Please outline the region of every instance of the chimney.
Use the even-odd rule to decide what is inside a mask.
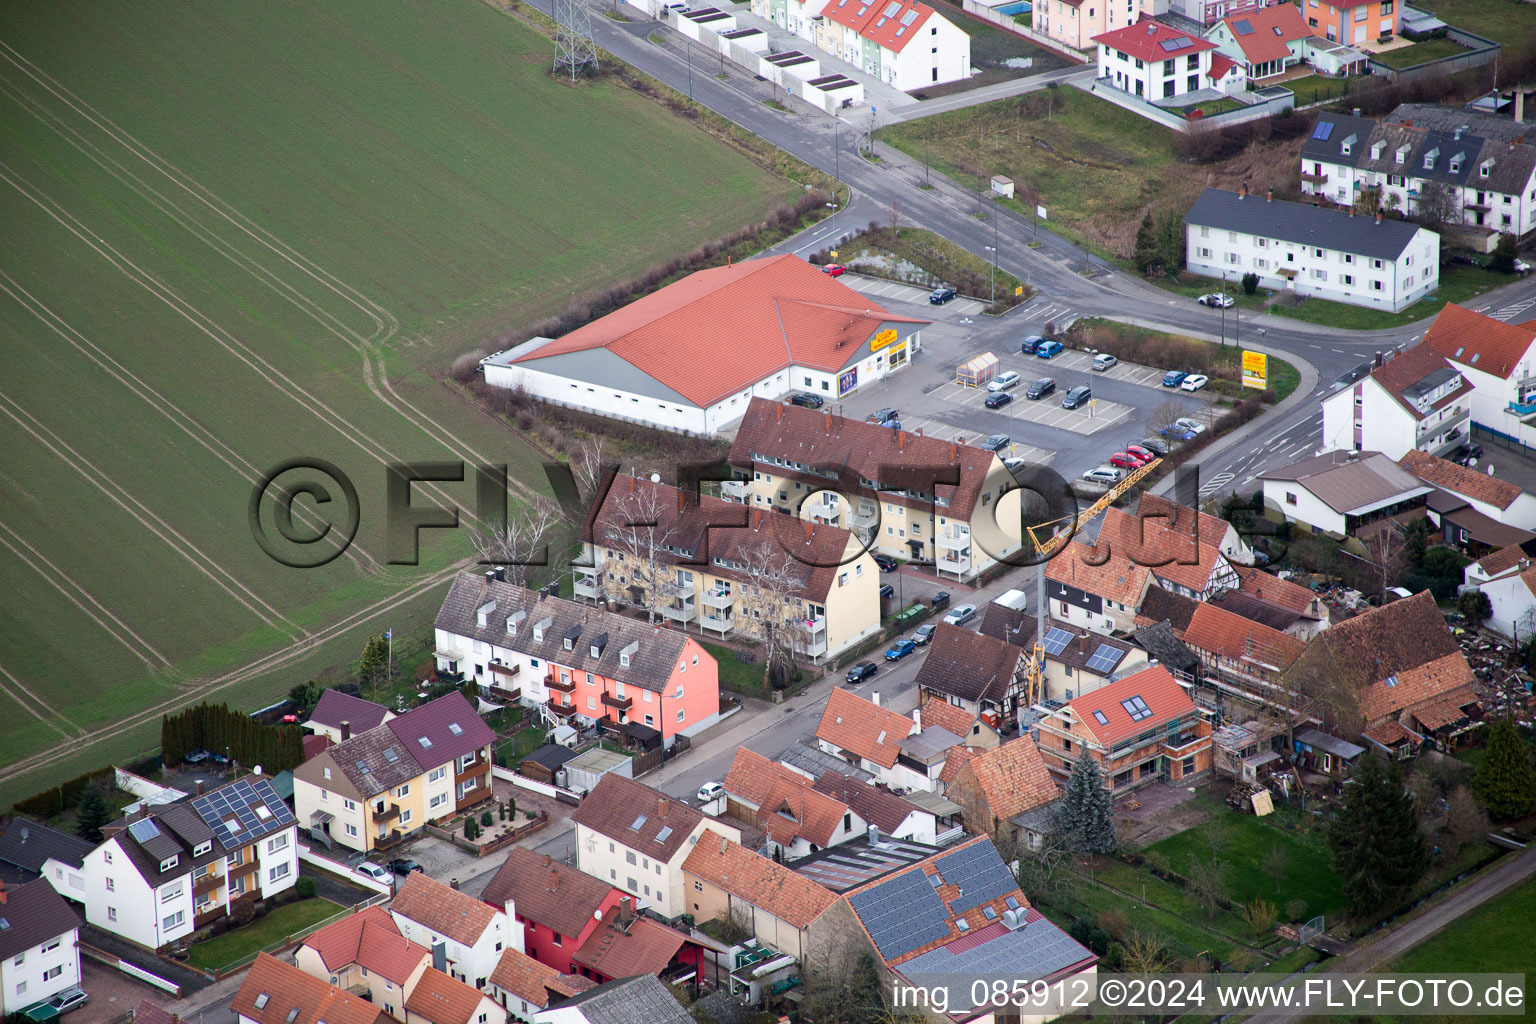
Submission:
[[[5,904],[8,900],[8,894],[4,882],[0,880],[0,905]]]
[[[1245,199],[1248,194],[1248,185],[1246,181],[1241,183],[1239,191],[1239,200]]]
[[[832,414],[829,412],[824,414],[824,424],[825,432],[830,435],[832,423]]]
[[[752,528],[755,530],[759,529],[762,523],[763,513],[761,509],[752,509]]]
[[[544,857],[544,863],[546,867],[552,866],[552,856],[545,854]]]
[[[904,451],[907,440],[907,434],[905,430],[897,430],[898,447],[900,451]]]
[[[922,727],[922,723],[921,708],[914,708],[912,712],[912,719],[918,730],[921,731]]]
[[[1354,107],[1352,113],[1355,118],[1359,118],[1361,115],[1361,108]]]
[[[619,903],[619,911],[621,919],[628,917],[631,912],[632,901],[630,896],[621,896]]]
[[[870,698],[872,703],[877,707],[881,706],[881,697],[880,692],[876,691],[871,693]]]
[[[548,891],[553,892],[558,891],[558,883],[559,875],[558,870],[551,869],[550,874],[550,879]]]
[[[958,445],[952,441],[950,444],[950,458],[952,462],[958,459]]]
[[[1523,89],[1517,89],[1515,93],[1515,99],[1513,119],[1515,123],[1519,124],[1523,123],[1523,111],[1525,94]]]
[[[460,887],[459,879],[455,878],[451,878],[449,884],[451,889],[455,891],[459,891]]]
[[[1266,202],[1273,202],[1273,192],[1272,188],[1266,188]]]
[[[341,739],[343,742],[351,738],[351,723],[347,720],[343,720],[340,724]]]
[[[658,800],[658,817],[664,819],[668,816],[670,808],[670,804],[667,799],[663,798]]]
[[[1383,216],[1382,211],[1378,210],[1375,215],[1375,219],[1376,223],[1380,224],[1383,220]]]
[[[781,404],[776,407],[777,411],[777,415],[776,422],[781,424],[785,409],[784,405]]]
[[[727,853],[729,841],[726,837],[722,836],[720,838],[720,854],[723,855]]]
[[[628,484],[629,492],[633,494],[636,490],[636,480],[632,475],[628,479]]]
[[[1405,119],[1402,123],[1404,127],[1412,127],[1413,123],[1412,119],[1410,117],[1409,119]]]
[[[1466,130],[1466,126],[1458,126],[1453,133],[1453,140],[1458,142],[1461,140],[1463,132]]]
[[[447,973],[446,949],[445,944],[441,939],[433,942],[431,947],[432,959],[433,968],[443,973]]]
[[[677,493],[677,497],[678,511],[681,513],[686,511],[687,497],[687,491],[683,488],[678,488]]]
[[[880,832],[878,826],[874,824],[869,824],[867,828],[867,841],[872,846],[878,844],[880,840]]]
[[[921,425],[915,428],[915,432],[918,437],[924,436],[924,429]]]
[[[805,541],[808,543],[812,540],[813,525],[811,521],[808,520],[804,522]]]
[[[203,779],[198,779],[196,782],[196,795],[200,796],[204,794],[205,788],[205,783]]]

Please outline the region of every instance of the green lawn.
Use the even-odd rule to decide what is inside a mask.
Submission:
[[[933,6],[949,20],[971,37],[971,63],[973,70],[982,72],[960,82],[920,90],[925,97],[935,97],[957,91],[968,90],[1020,77],[1038,74],[1069,66],[1070,62],[1059,55],[1036,45],[1023,37],[966,14],[958,4],[952,4],[945,0],[934,0]],[[1027,59],[1032,63],[1027,67],[1011,66],[1006,62]]]
[[[496,753],[509,768],[515,768],[520,761],[546,742],[547,734],[543,729],[531,727],[502,742],[498,747]]]
[[[744,663],[736,658],[736,649],[722,645],[701,642],[702,646],[717,660],[720,688],[755,697],[764,697],[764,674],[765,670],[760,651],[752,663]]]
[[[1437,38],[1428,40],[1375,55],[1373,60],[1395,69],[1401,69],[1443,58],[1467,53],[1467,49],[1448,38]]]
[[[1367,330],[1400,327],[1437,314],[1447,302],[1461,304],[1490,289],[1514,281],[1513,277],[1482,268],[1459,265],[1442,267],[1440,286],[1433,296],[1420,300],[1400,313],[1394,313],[1320,299],[1310,298],[1296,306],[1274,305],[1266,311],[1278,315],[1348,330]]]
[[[81,770],[154,748],[160,711],[208,695],[236,706],[260,707],[300,680],[355,660],[366,633],[427,625],[444,592],[440,572],[470,552],[463,534],[424,530],[421,566],[391,565],[385,537],[384,464],[403,459],[507,462],[518,498],[544,487],[538,454],[442,383],[453,360],[492,336],[561,310],[567,302],[755,221],[804,190],[611,77],[573,88],[548,76],[550,41],[514,18],[471,0],[340,0],[331,4],[21,0],[0,7],[0,35],[26,60],[0,69],[0,164],[5,165],[7,246],[0,311],[0,439],[8,496],[0,515],[0,628],[10,641],[1,668],[19,684],[0,697],[0,805]],[[268,468],[295,456],[322,457],[353,478],[364,510],[353,551],[318,570],[289,569],[262,554],[245,520],[248,495]],[[473,504],[472,484],[417,486],[414,504]]]
[[[1498,0],[1417,0],[1412,6],[1432,14],[1453,26],[1501,43],[1510,48],[1519,46],[1530,47],[1536,31],[1528,4]]]
[[[1322,913],[1330,923],[1342,913],[1344,904],[1340,881],[1332,866],[1331,855],[1319,831],[1304,835],[1270,824],[1268,820],[1223,809],[1209,822],[1174,835],[1147,848],[1147,853],[1165,856],[1173,870],[1184,875],[1194,860],[1207,861],[1212,857],[1207,835],[1214,828],[1221,837],[1217,858],[1227,866],[1228,896],[1237,903],[1260,897],[1282,907],[1292,899],[1306,900],[1308,916]],[[1277,880],[1262,867],[1263,859],[1273,845],[1285,851],[1288,859],[1283,875]]]
[[[207,970],[215,970],[240,960],[341,912],[343,907],[320,898],[311,898],[275,908],[264,917],[216,938],[191,946],[188,959],[192,966]]]

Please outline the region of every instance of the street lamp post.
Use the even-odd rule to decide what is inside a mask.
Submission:
[[[995,280],[998,257],[998,209],[995,196],[993,201],[994,241],[992,248],[991,291],[991,303],[995,308]]]
[[[834,179],[840,181],[840,158],[838,128],[838,118],[834,113]]]

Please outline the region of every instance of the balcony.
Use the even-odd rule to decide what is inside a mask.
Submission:
[[[522,667],[520,664],[508,665],[498,662],[492,662],[487,667],[495,679],[493,685],[498,685],[505,688],[510,686],[520,673]]]
[[[879,515],[878,507],[873,506],[862,506],[856,511],[850,510],[848,521],[849,529],[866,529],[875,526],[878,521]]]
[[[591,599],[595,599],[600,596],[600,586],[596,576],[577,575],[573,583],[573,591],[576,596]]]
[[[400,814],[400,808],[397,804],[392,804],[382,810],[376,807],[371,811],[371,819],[376,824],[384,824],[398,818]]]
[[[629,696],[620,696],[611,692],[604,692],[600,699],[602,704],[621,712],[627,712],[632,709],[634,702],[633,698]]]
[[[816,657],[826,653],[828,647],[827,643],[826,620],[824,616],[816,618],[802,620],[798,623],[799,629],[799,646],[809,656]]]
[[[697,617],[697,609],[691,600],[663,606],[658,610],[667,618],[682,623],[690,622]]]
[[[404,835],[400,830],[396,829],[387,833],[376,835],[374,839],[374,850],[385,851],[399,845],[404,840]]]
[[[959,535],[952,535],[948,533],[942,533],[935,538],[935,543],[942,549],[968,552],[971,546],[971,538],[969,534]]]
[[[226,876],[229,882],[231,898],[245,890],[235,884],[241,879],[257,871],[260,866],[253,850],[242,863],[229,865]]]
[[[691,599],[696,591],[696,585],[692,582],[667,581],[660,584],[660,592],[668,596]]]
[[[704,614],[699,618],[699,625],[704,629],[720,633],[722,636],[734,629],[734,616],[729,614],[717,615]]]
[[[1417,440],[1422,441],[1428,437],[1445,433],[1453,429],[1459,428],[1470,421],[1470,408],[1459,408],[1444,418],[1432,423],[1427,420],[1420,422],[1417,427]]]
[[[200,876],[194,876],[193,883],[193,892],[195,897],[204,895],[218,890],[224,885],[224,876],[211,872],[207,872]]]
[[[201,928],[213,922],[226,915],[227,911],[223,904],[204,907],[195,907],[194,912],[193,924],[194,928]]]
[[[744,503],[749,501],[752,491],[752,481],[742,481],[730,480],[720,482],[720,494],[723,499]]]
[[[731,591],[725,590],[711,589],[705,591],[701,597],[702,603],[709,607],[719,609],[729,609],[734,605],[735,595]]]
[[[574,678],[563,678],[552,674],[545,677],[545,685],[547,689],[562,693],[570,693],[574,692],[576,685]]]
[[[1301,182],[1320,186],[1325,184],[1329,179],[1329,175],[1324,172],[1320,172],[1312,173],[1304,172],[1299,175]]]
[[[455,783],[458,784],[476,776],[483,775],[490,768],[490,761],[482,756],[478,755],[476,759],[459,770],[456,763]]]
[[[557,716],[567,718],[576,714],[578,710],[577,706],[573,704],[564,704],[557,702],[554,698],[550,698],[545,704],[549,711]]]

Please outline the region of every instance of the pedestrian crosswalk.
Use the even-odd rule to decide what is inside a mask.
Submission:
[[[1525,314],[1536,304],[1536,297],[1506,306],[1494,312],[1488,314],[1491,318],[1505,322],[1520,322],[1527,318]]]

